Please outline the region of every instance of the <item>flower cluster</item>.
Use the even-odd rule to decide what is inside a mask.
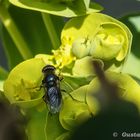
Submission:
[[[65,25],[61,33],[61,44],[59,48],[51,50],[51,54],[36,54],[34,58],[29,59],[22,62],[12,69],[8,77],[4,83],[4,95],[7,97],[11,104],[15,104],[20,107],[21,110],[24,115],[30,118],[26,129],[29,140],[61,140],[68,139],[75,128],[82,123],[97,114],[101,107],[100,102],[94,95],[100,93],[101,85],[94,69],[93,62],[97,62],[101,68],[105,73],[106,77],[112,82],[117,84],[119,89],[119,96],[122,98],[132,102],[139,107],[140,105],[139,98],[140,100],[140,86],[129,75],[120,73],[123,66],[126,61],[131,48],[132,38],[132,34],[125,24],[107,15],[95,12],[99,11],[102,9],[99,5],[91,3],[89,0],[64,0],[42,1],[38,1],[32,0],[32,2],[23,0],[10,0],[10,2],[20,7],[43,12],[56,15],[68,17],[73,17],[78,16],[78,17],[70,19]],[[63,102],[59,113],[54,114],[50,114],[47,105],[42,99],[45,93],[41,86],[43,77],[42,68],[47,65],[53,65],[56,69],[56,75],[64,77],[60,82],[60,88]],[[79,4],[84,9],[79,8]],[[77,5],[77,11],[75,8]]]
[[[87,16],[79,17],[68,21],[62,31],[61,36],[61,45],[59,49],[52,51],[52,55],[42,54],[37,55],[33,58],[25,61],[16,66],[10,73],[7,79],[4,84],[4,92],[6,96],[10,102],[18,105],[26,112],[25,110],[31,110],[35,109],[35,112],[40,114],[40,117],[44,118],[46,117],[48,118],[43,120],[44,125],[42,127],[43,129],[46,128],[46,137],[51,140],[54,139],[64,139],[70,136],[71,133],[74,128],[83,122],[92,117],[99,111],[99,103],[97,99],[91,96],[93,93],[97,93],[100,87],[100,83],[99,83],[91,63],[96,60],[105,71],[110,80],[118,83],[120,89],[120,95],[128,100],[130,100],[138,105],[139,103],[137,96],[139,96],[139,85],[129,76],[125,74],[115,73],[119,71],[126,59],[130,49],[131,45],[131,40],[132,36],[128,28],[123,24],[115,19],[103,14],[98,13],[94,13]],[[49,64],[53,65],[59,70],[57,74],[59,73],[63,76],[63,80],[60,83],[62,91],[63,101],[59,114],[51,116],[42,98],[45,95],[44,90],[39,90],[43,76],[41,71],[44,66]],[[133,96],[132,86],[136,91],[137,95]],[[129,84],[125,83],[125,81],[129,81]],[[28,132],[31,128],[27,127]],[[52,133],[55,128],[55,134]]]

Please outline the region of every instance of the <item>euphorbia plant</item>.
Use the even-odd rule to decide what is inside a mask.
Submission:
[[[43,1],[10,0],[10,3],[7,1],[2,0],[0,7],[0,16],[1,20],[11,37],[8,36],[6,30],[2,30],[2,36],[9,54],[9,58],[12,59],[12,57],[9,46],[11,40],[12,42],[12,46],[17,48],[14,53],[20,56],[15,65],[14,58],[11,62],[11,67],[15,67],[9,73],[7,78],[4,77],[4,82],[2,90],[4,94],[11,104],[15,104],[19,106],[24,115],[30,118],[26,128],[27,135],[29,140],[57,140],[68,139],[75,127],[97,114],[100,107],[97,100],[91,96],[94,93],[101,87],[91,62],[97,62],[105,72],[110,81],[116,82],[120,90],[120,95],[121,97],[134,103],[139,107],[140,86],[132,77],[126,74],[120,73],[129,55],[132,41],[132,35],[128,27],[121,22],[105,14],[97,13],[103,8],[97,4],[93,3],[88,0],[63,0]],[[40,87],[43,79],[42,68],[46,65],[53,65],[56,69],[56,75],[60,75],[64,78],[60,82],[60,86],[63,102],[60,112],[51,115],[45,103],[42,98],[45,94],[44,90]],[[22,23],[16,18],[20,16],[13,10],[21,10],[21,14],[26,22],[27,27],[25,28]],[[22,8],[30,9],[35,11],[24,10],[22,9],[13,7],[11,3]],[[71,19],[66,22],[62,17],[71,17]],[[61,31],[57,26],[60,24],[64,25]],[[29,29],[30,36],[26,37],[29,31],[25,29]],[[29,13],[29,17],[26,17],[26,12]],[[31,22],[32,18],[36,23]],[[42,41],[46,41],[46,43],[42,43]],[[135,92],[131,90],[135,88]]]

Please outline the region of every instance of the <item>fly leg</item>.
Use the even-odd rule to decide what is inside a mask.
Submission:
[[[38,89],[36,90],[39,91],[44,87],[44,86],[45,85],[40,85]]]
[[[48,104],[48,100],[46,92],[42,98],[45,103]]]
[[[72,100],[83,103],[83,101],[80,101],[76,99],[69,93],[62,89],[61,91],[65,93],[69,96],[70,96]]]
[[[45,94],[42,98],[45,103],[46,103],[46,97]]]
[[[65,93],[69,96],[74,100],[77,100],[75,99],[74,99],[72,95],[69,93],[65,91],[67,90],[62,89],[61,91]]]
[[[39,87],[35,86],[37,87],[25,88],[28,90],[34,90],[39,91],[45,86],[41,85]]]

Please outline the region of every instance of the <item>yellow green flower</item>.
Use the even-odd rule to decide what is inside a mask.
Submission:
[[[132,39],[132,35],[129,29],[124,24],[117,20],[109,16],[99,13],[94,13],[92,14],[72,19],[68,21],[63,29],[61,34],[61,38],[72,38],[72,52],[74,56],[78,59],[85,58],[83,57],[90,56],[95,59],[101,59],[104,63],[106,69],[112,67],[114,64],[117,71],[117,68],[122,66],[126,59],[129,53],[131,46]],[[67,42],[64,44],[67,45]],[[118,65],[115,64],[117,63]]]
[[[59,48],[59,49],[51,51],[53,52],[54,59],[56,63],[57,67],[61,68],[59,69],[63,68],[63,67],[68,65],[72,63],[75,59],[75,57],[72,53],[72,38],[69,38],[66,37],[62,38],[62,44]]]
[[[44,93],[43,94],[42,90],[38,91],[39,88],[41,84],[42,76],[42,72],[41,74],[42,67],[46,65],[42,58],[34,58],[23,62],[16,66],[10,73],[7,79],[4,84],[4,91],[5,95],[9,100],[12,103],[18,104],[24,107],[30,107],[34,106],[38,104],[42,101],[42,97]]]

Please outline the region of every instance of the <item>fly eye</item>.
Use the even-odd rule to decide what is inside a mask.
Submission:
[[[43,66],[42,73],[46,73],[48,70],[46,66],[44,68]]]
[[[55,69],[55,67],[51,65],[46,65],[44,68],[43,66],[42,73],[46,73],[50,71],[54,71]]]

